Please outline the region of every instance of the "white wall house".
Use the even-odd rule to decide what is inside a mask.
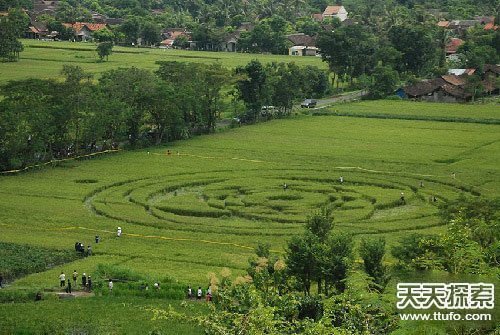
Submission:
[[[327,6],[325,10],[322,15],[323,19],[328,18],[334,17],[338,18],[341,22],[347,19],[348,15],[348,13],[346,10],[344,6]]]

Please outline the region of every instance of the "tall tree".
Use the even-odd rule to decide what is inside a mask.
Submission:
[[[237,81],[237,85],[239,97],[243,100],[246,106],[249,110],[249,117],[255,122],[262,106],[267,104],[270,99],[269,92],[267,89],[267,77],[266,72],[262,64],[257,60],[253,60],[244,67],[238,67],[235,73],[243,77]]]
[[[341,81],[345,76],[352,83],[353,79],[359,75],[371,72],[375,64],[375,52],[376,38],[369,30],[361,25],[353,25],[349,26],[343,26],[331,32],[323,32],[318,39],[317,46],[321,51],[322,59],[328,63],[331,70],[336,73]]]
[[[29,19],[26,14],[19,9],[12,8],[9,12],[7,16],[0,16],[0,59],[7,61],[14,61],[19,60],[20,54],[24,50],[22,43],[17,39],[24,34],[24,31],[29,21]]]
[[[411,72],[415,74],[423,74],[431,68],[433,64],[438,62],[436,58],[437,54],[435,51],[437,48],[435,41],[432,37],[432,32],[423,26],[410,26],[405,25],[401,26],[393,26],[388,33],[389,39],[394,47],[402,54],[402,61],[397,68],[401,72]]]

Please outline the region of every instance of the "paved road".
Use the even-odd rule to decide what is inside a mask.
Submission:
[[[364,91],[354,91],[356,92],[352,92],[340,95],[334,96],[329,98],[321,99],[317,100],[317,105],[316,109],[323,108],[333,103],[350,101],[362,99],[360,98],[366,94],[366,92]]]
[[[315,110],[324,108],[334,103],[341,102],[345,102],[357,100],[361,99],[362,96],[366,95],[366,91],[360,91],[350,92],[341,95],[337,95],[332,97],[320,99],[317,100],[317,107],[309,109],[311,110]],[[226,128],[231,124],[231,119],[225,119],[217,121],[216,125],[216,129]],[[300,108],[300,103],[294,107]]]

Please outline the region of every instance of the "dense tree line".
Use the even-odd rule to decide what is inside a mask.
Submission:
[[[26,14],[20,10],[14,8],[9,10],[8,15],[0,15],[0,60],[7,61],[14,61],[18,59],[20,54],[23,50],[23,44],[17,39],[22,36],[23,36],[25,27],[26,27],[29,20]]]
[[[327,74],[314,67],[299,68],[294,64],[273,63],[265,66],[254,60],[246,67],[233,72],[217,64],[202,64],[171,62],[160,62],[156,72],[135,68],[121,68],[107,71],[97,80],[77,66],[64,66],[62,72],[64,80],[29,79],[9,82],[1,87],[0,116],[0,170],[23,167],[32,164],[123,145],[134,147],[158,144],[214,131],[220,113],[231,104],[231,99],[246,106],[251,111],[239,113],[251,116],[247,121],[254,122],[263,119],[259,113],[264,105],[275,104],[276,108],[283,111],[280,116],[288,115],[294,101],[307,95],[322,96],[328,89]],[[255,91],[250,83],[259,79],[254,76],[262,76],[261,91]],[[293,79],[298,86],[282,85]],[[245,71],[254,66],[258,68],[259,72]]]

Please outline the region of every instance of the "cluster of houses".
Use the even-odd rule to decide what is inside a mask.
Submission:
[[[495,16],[478,16],[471,20],[454,20],[446,21],[442,20],[437,23],[437,26],[447,29],[453,32],[458,36],[464,36],[466,31],[470,28],[476,26],[481,26],[485,30],[495,30],[499,29],[499,25],[495,25]]]
[[[473,97],[475,89],[479,89],[486,94],[498,94],[499,90],[496,84],[500,75],[500,65],[488,64],[484,66],[480,84],[470,82],[468,78],[476,73],[476,69],[450,69],[447,75],[443,75],[437,78],[421,81],[415,84],[404,87],[397,90],[396,94],[403,98],[433,102],[465,102],[470,101]]]
[[[45,24],[36,19],[42,15],[55,15],[59,0],[35,0],[33,11],[29,12],[30,20],[30,24],[26,32],[25,37],[35,39],[57,39],[59,34],[57,31],[49,31]],[[65,23],[64,26],[72,29],[74,36],[73,40],[78,41],[87,41],[92,40],[92,36],[94,32],[102,29],[110,29],[111,26],[122,23],[123,19],[110,18],[92,11],[92,23],[84,22]],[[315,38],[302,33],[287,35],[288,42],[290,42],[289,55],[298,56],[318,56],[318,51]],[[159,47],[166,49],[175,47],[174,43],[178,38],[183,37],[186,42],[188,47],[193,48],[196,46],[196,42],[192,40],[192,34],[186,28],[170,28],[162,31],[161,36],[162,40]],[[251,23],[242,23],[236,30],[226,35],[223,39],[220,45],[212,46],[213,50],[232,52],[239,51],[238,43],[242,33],[251,31],[255,26]],[[345,23],[349,23],[348,14],[344,6],[327,6],[323,13],[312,14],[312,18],[317,21],[324,23],[322,26],[324,30],[333,29],[328,24],[327,19],[332,18],[336,18]]]
[[[57,8],[59,5],[60,0],[35,0],[33,3],[33,10],[28,12],[27,13],[30,19],[30,22],[28,28],[25,33],[25,38],[40,39],[58,39],[60,32],[56,31],[50,31],[44,23],[38,20],[38,18],[44,15],[55,16]],[[91,19],[92,23],[86,22],[63,23],[66,28],[70,28],[73,32],[74,36],[73,40],[78,41],[86,41],[94,39],[92,36],[95,31],[103,29],[109,29],[109,26],[121,24],[124,20],[120,18],[111,18],[96,12],[91,12]]]
[[[479,16],[472,20],[462,20],[440,21],[437,24],[438,26],[451,32],[455,37],[451,38],[445,47],[446,56],[447,60],[451,61],[455,61],[459,59],[458,54],[458,49],[464,42],[463,38],[467,30],[473,27],[481,27],[485,30],[498,30],[500,26],[495,25],[495,16]]]
[[[291,45],[289,49],[289,55],[298,56],[318,56],[318,49],[316,46],[316,38],[302,33],[296,34],[291,34],[286,36]],[[213,46],[209,49],[214,50],[230,52],[236,52],[240,50],[238,44],[240,38],[242,33],[251,31],[254,27],[253,23],[244,22],[235,31],[227,34],[222,41],[220,45]],[[344,6],[327,6],[323,13],[312,14],[312,18],[316,21],[325,22],[322,29],[329,30],[333,29],[325,21],[330,18],[338,18],[340,22],[351,23],[348,20],[348,13]],[[194,47],[195,43],[192,39],[192,33],[182,28],[171,28],[163,31],[162,36],[163,40],[160,44],[160,48],[173,48],[176,39],[183,36],[188,43],[190,47]]]

